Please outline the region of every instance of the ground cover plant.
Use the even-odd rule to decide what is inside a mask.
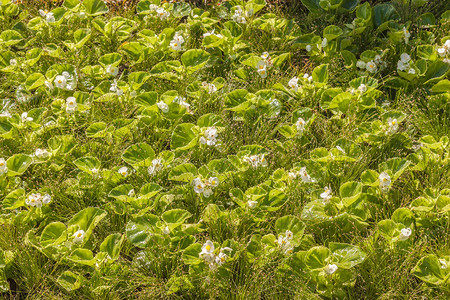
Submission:
[[[383,1],[336,0],[269,1],[262,0],[196,1],[112,1],[92,0],[38,1],[0,0],[0,290],[3,299],[448,299],[450,295],[450,166],[449,161],[450,99],[450,12],[445,1],[407,0]]]

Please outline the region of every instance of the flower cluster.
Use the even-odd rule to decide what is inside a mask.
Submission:
[[[213,193],[213,188],[216,188],[219,184],[219,179],[216,177],[210,177],[209,179],[203,180],[198,177],[193,180],[192,184],[194,187],[194,191],[199,194],[204,194],[202,195],[206,198],[210,197]]]
[[[74,90],[76,83],[74,75],[71,75],[69,72],[65,71],[60,75],[57,75],[55,78],[54,83],[57,88],[68,90]]]
[[[400,230],[399,240],[401,241],[405,241],[405,240],[409,239],[410,235],[411,237],[412,232],[411,228],[404,228]]]
[[[267,70],[273,66],[273,65],[272,61],[268,52],[264,52],[261,56],[262,60],[259,61],[256,66],[258,74],[262,77],[260,78],[266,78],[268,74],[267,75]]]
[[[163,8],[164,7],[159,7],[159,6],[154,4],[150,4],[149,7],[150,11],[154,11],[160,19],[160,20],[164,20],[168,18],[170,14],[170,13]]]
[[[264,154],[257,154],[259,155],[244,156],[243,161],[247,162],[254,168],[262,167],[266,167],[267,166],[267,162]]]
[[[223,38],[223,35],[216,33],[215,34],[215,29],[212,30],[212,31],[204,33],[203,36],[204,38],[208,36],[214,36],[218,38]]]
[[[118,87],[117,81],[115,78],[112,84],[111,83],[110,91],[114,93],[116,93],[117,96],[122,96],[123,94],[123,90]]]
[[[110,76],[113,76],[114,77],[118,75],[119,69],[117,66],[109,65],[108,65],[106,69],[106,74]]]
[[[397,119],[393,118],[388,118],[387,120],[387,124],[388,126],[386,132],[386,134],[391,134],[395,133],[398,129],[398,123]]]
[[[237,23],[245,24],[246,22],[246,20],[244,16],[244,12],[241,6],[236,6],[234,13],[234,15],[232,17],[233,20]]]
[[[44,205],[46,205],[51,202],[51,196],[48,194],[43,195],[43,196],[39,193],[32,193],[32,194],[28,196],[28,197],[25,201],[26,205],[30,206],[31,207],[37,207],[39,208],[43,206]]]
[[[43,149],[37,148],[39,149],[36,149],[35,153],[35,157],[37,157],[39,159],[44,159],[48,158],[51,154],[51,153],[47,151],[49,150]]]
[[[209,94],[215,93],[217,91],[217,87],[212,83],[204,82],[202,82],[202,87],[206,90],[207,90]]]
[[[400,57],[400,59],[397,64],[397,70],[400,71],[406,72],[410,74],[415,74],[416,72],[414,68],[412,68],[410,63],[411,61],[411,57],[406,53],[402,53]]]
[[[220,266],[224,264],[233,250],[231,248],[227,247],[221,248],[218,255],[215,255],[215,247],[212,241],[208,240],[203,244],[200,254],[199,252],[199,258],[203,259],[206,263],[208,263],[211,269],[213,269],[217,266]],[[227,250],[228,254],[224,252]]]
[[[164,113],[168,113],[169,112],[169,108],[168,104],[164,103],[166,102],[161,101],[157,103],[157,107]]]
[[[76,244],[81,244],[83,242],[85,235],[85,231],[80,229],[81,230],[76,231],[73,236],[73,242]]]
[[[299,88],[298,81],[298,77],[294,77],[288,82],[288,86],[296,92],[298,92],[298,86]]]
[[[178,51],[182,49],[182,45],[185,41],[183,37],[180,33],[176,32],[173,38],[170,43],[170,46],[173,50]]]
[[[450,39],[446,40],[443,46],[438,48],[437,51],[440,57],[445,57],[449,55],[450,55]]]
[[[324,192],[320,194],[320,196],[325,204],[327,202],[331,199],[332,195],[332,192],[331,187],[327,186],[324,188]]]
[[[383,172],[379,175],[380,187],[380,188],[382,192],[386,192],[388,191],[391,184],[391,179],[387,172]]]
[[[284,254],[291,254],[293,251],[293,244],[292,246],[291,241],[293,238],[293,234],[290,230],[286,230],[285,234],[284,236],[280,234],[277,241],[280,250],[284,252]]]
[[[4,158],[0,158],[0,175],[6,174],[8,171],[8,169],[6,161]]]
[[[158,172],[158,171],[162,170],[163,166],[163,162],[162,159],[153,159],[152,161],[152,165],[148,167],[148,172],[151,176],[152,175]]]
[[[203,134],[203,136],[201,136],[199,140],[201,144],[205,144],[209,146],[215,146],[217,142],[217,128],[213,127],[207,127]]]
[[[66,111],[68,114],[72,114],[73,113],[77,110],[78,106],[77,102],[75,97],[68,97],[66,101]]]
[[[48,10],[44,10],[40,9],[39,12],[40,15],[44,18],[45,18],[46,22],[49,23],[53,23],[55,22],[55,18],[53,13],[51,12],[46,11]]]
[[[308,173],[306,169],[306,167],[302,167],[299,171],[295,172],[289,172],[289,174],[288,175],[291,180],[295,180],[299,175],[303,183],[312,183],[316,182]]]
[[[173,101],[173,102],[178,104],[184,107],[185,107],[188,112],[192,113],[190,109],[190,104],[186,102],[186,98],[185,97],[177,96],[176,96]]]

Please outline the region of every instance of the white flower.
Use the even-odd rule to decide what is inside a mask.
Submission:
[[[328,41],[327,38],[325,38],[323,39],[321,44],[322,48],[324,48],[328,45]]]
[[[153,159],[152,161],[152,165],[148,167],[148,172],[151,176],[152,175],[156,172],[160,171],[161,170],[163,166],[162,161],[162,159]]]
[[[297,121],[295,125],[296,125],[298,132],[303,132],[305,128],[306,122],[303,118],[299,117]]]
[[[328,186],[327,186],[324,188],[324,192],[320,194],[320,196],[323,200],[323,202],[326,202],[330,200],[332,196],[332,191],[330,187]]]
[[[219,179],[216,177],[211,177],[205,181],[206,185],[213,187],[217,187],[219,184]]]
[[[128,194],[128,197],[134,197],[135,195],[135,191],[136,190],[132,189],[128,192],[127,196]]]
[[[77,243],[82,243],[85,236],[85,231],[83,230],[79,230],[73,234],[74,239],[73,237],[73,242],[79,244]]]
[[[54,88],[52,83],[46,80],[44,83],[46,87],[50,90],[53,90]]]
[[[235,10],[234,14],[232,18],[235,22],[243,24],[247,23],[246,22],[246,20],[244,16],[243,15],[243,11],[240,5],[235,8]]]
[[[400,232],[399,239],[400,241],[404,241],[408,239],[410,236],[412,232],[411,228],[403,228],[403,230],[402,228]]]
[[[439,261],[441,265],[441,269],[447,269],[448,266],[446,260],[442,259],[439,259]]]
[[[171,42],[170,41],[170,46],[173,50],[177,51],[181,50],[181,47],[182,45],[185,41],[183,37],[178,33],[175,33],[175,34]]]
[[[118,74],[119,68],[115,66],[109,65],[108,65],[106,69],[106,73],[111,76],[116,76]]]
[[[370,72],[371,73],[375,73],[377,71],[377,67],[375,63],[373,61],[369,61],[366,65],[366,70]]]
[[[111,92],[115,92],[117,96],[122,96],[124,91],[119,88],[118,87],[117,81],[115,78],[113,82],[111,85],[110,90]]]
[[[21,120],[23,123],[31,121],[33,121],[33,118],[32,117],[28,117],[28,113],[27,112],[23,112],[21,115]]]
[[[261,77],[262,78],[266,78],[267,76],[267,65],[265,61],[262,60],[258,62],[257,67],[257,71]]]
[[[333,264],[328,264],[328,265],[324,267],[324,271],[329,275],[333,274],[338,268],[337,265]]]
[[[416,74],[416,73],[415,69],[411,68],[408,70],[409,75],[410,74]]]
[[[201,179],[197,177],[193,181],[194,191],[197,193],[203,193],[204,189],[205,189],[205,185]]]
[[[10,59],[9,63],[10,63],[11,66],[16,66],[17,64],[17,60],[15,59]]]
[[[389,134],[395,133],[398,129],[398,123],[397,119],[393,118],[388,118],[387,123],[388,123],[388,127],[387,132]]]
[[[128,167],[124,166],[125,167],[121,167],[118,171],[118,173],[125,177],[129,175],[128,171]]]
[[[269,52],[263,52],[261,56],[261,57],[263,60],[267,60],[269,57],[270,56]]]
[[[169,14],[169,12],[167,12],[164,8],[160,7],[156,9],[157,16],[161,19],[159,20],[164,20],[168,18]]]
[[[291,231],[287,230],[286,229],[285,235],[286,236],[284,236],[280,234],[278,237],[278,238],[277,242],[280,248],[285,254],[289,254],[292,253],[293,249],[293,247],[290,242],[291,241],[293,237],[293,233]]]
[[[203,191],[203,195],[205,198],[209,198],[213,193],[212,189],[210,188],[205,188]]]
[[[308,44],[306,47],[307,52],[310,52],[312,50],[312,46]]]
[[[35,152],[35,156],[39,158],[40,159],[44,159],[50,156],[50,153],[45,149],[41,149],[37,148]]]
[[[295,180],[297,177],[297,173],[295,172],[289,172],[288,174],[288,178],[291,180]]]
[[[46,205],[51,202],[51,197],[50,195],[46,193],[42,198],[42,202],[45,206]]]
[[[288,83],[289,87],[293,89],[294,89],[295,92],[299,91],[298,90],[298,80],[300,80],[296,77],[293,77]]]
[[[151,11],[155,11],[159,8],[158,5],[152,4],[149,5],[149,10]]]
[[[6,173],[7,173],[8,169],[7,167],[6,160],[4,158],[0,158],[0,175],[2,175]]]
[[[405,28],[407,27],[403,27],[403,31],[405,43],[408,44],[409,39],[411,35],[409,31]]]
[[[259,154],[261,155],[255,155],[247,156],[243,157],[243,161],[250,163],[250,164],[253,168],[257,168],[260,166],[265,167],[267,166],[267,162],[265,159],[264,154]]]
[[[217,91],[217,87],[212,83],[202,82],[202,86],[207,90],[209,94],[215,93]]]
[[[258,202],[259,201],[254,201],[250,200],[248,201],[247,201],[246,205],[251,209],[255,208],[257,206]]]
[[[200,258],[205,260],[208,263],[214,263],[215,261],[215,256],[213,252],[214,252],[215,248],[213,242],[212,242],[209,240],[207,240],[203,245],[199,254],[199,256]]]
[[[383,172],[379,175],[380,187],[382,191],[385,191],[390,188],[389,187],[391,183],[391,179],[387,172]]]
[[[360,60],[358,60],[356,64],[357,67],[361,69],[366,69],[366,63],[364,61]]]
[[[207,32],[203,34],[203,36],[204,38],[208,36],[215,36],[219,38],[220,38],[224,37],[220,34],[215,33],[215,29],[214,28],[211,32]]]
[[[217,139],[217,129],[214,127],[207,127],[207,128],[204,132],[204,137],[203,135],[200,139],[200,143],[202,144],[206,144],[210,146],[212,146],[216,145]]]
[[[346,154],[345,150],[341,147],[337,145],[336,148],[345,155]]]
[[[173,101],[173,102],[177,103],[182,106],[184,106],[188,111],[190,107],[190,104],[186,102],[186,98],[180,96],[176,96]]]
[[[70,114],[75,112],[76,111],[78,106],[75,97],[68,97],[66,101],[66,112]]]
[[[169,111],[169,107],[165,102],[161,101],[157,103],[158,108],[164,113],[167,113]]]
[[[299,174],[303,182],[306,183],[314,182],[314,181],[311,177],[307,172],[306,167],[302,167],[299,172]]]
[[[447,52],[447,51],[443,46],[442,48],[438,48],[437,51],[439,55],[439,56],[443,57],[446,56]],[[12,65],[14,64],[9,63]]]
[[[367,90],[367,86],[365,84],[361,84],[358,88],[358,91],[362,94],[366,92]]]
[[[40,193],[34,193],[30,195],[29,195],[26,201],[25,202],[28,206],[33,207],[42,207],[42,197]]]
[[[402,53],[400,57],[401,62],[406,63],[408,63],[411,59],[410,55],[409,55],[406,53]]]
[[[59,88],[66,88],[67,82],[66,77],[62,75],[58,75],[58,77],[57,75],[54,81],[56,87]]]
[[[43,11],[45,10],[40,9],[39,12],[42,17],[45,18],[47,23],[51,23],[55,22],[54,14],[51,12],[46,11],[48,10]]]
[[[224,253],[223,254],[222,250],[216,258],[216,265],[217,263],[220,267],[224,262],[225,264],[227,257],[228,259],[228,255]]]
[[[170,234],[170,228],[168,226],[164,226],[166,227],[163,229],[163,234],[167,235]]]

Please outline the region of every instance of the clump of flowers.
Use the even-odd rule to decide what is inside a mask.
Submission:
[[[293,234],[290,230],[286,230],[285,235],[280,234],[278,237],[278,238],[277,242],[280,249],[285,254],[291,254],[294,248],[292,244],[291,245],[291,241],[293,238]]]
[[[123,94],[123,90],[118,87],[117,81],[115,78],[112,84],[111,83],[110,91],[116,93],[117,96],[122,96]]]
[[[164,113],[167,113],[169,111],[169,107],[168,104],[164,103],[166,102],[161,101],[157,103],[157,107]]]
[[[208,263],[211,269],[213,269],[217,266],[220,266],[224,264],[233,250],[231,248],[227,247],[221,248],[218,255],[215,255],[215,248],[213,242],[209,240],[208,240],[202,245],[202,249],[199,254],[199,258],[203,259],[206,263]],[[225,251],[229,253],[225,253],[225,252]]]
[[[324,192],[320,194],[320,196],[322,199],[324,203],[329,201],[330,200],[332,196],[332,192],[331,187],[327,186],[324,188]]]
[[[244,12],[241,6],[236,6],[234,13],[234,15],[232,17],[233,20],[237,23],[245,24],[246,22],[246,20],[244,16]]]
[[[358,60],[356,64],[356,67],[362,70],[365,70],[371,73],[375,73],[383,69],[387,66],[386,62],[382,60],[382,56],[381,55],[377,55],[373,58],[374,59],[367,62],[366,62],[362,60]]]
[[[217,142],[217,134],[218,136],[217,130],[218,129],[213,126],[211,127],[207,127],[203,134],[203,136],[201,136],[199,141],[200,141],[201,144],[205,144],[209,146],[215,146]]]
[[[402,53],[400,57],[400,59],[397,64],[397,70],[400,71],[406,72],[410,74],[414,74],[416,73],[414,68],[411,67],[411,63],[412,61],[410,56],[406,53]]]
[[[403,27],[403,35],[405,43],[408,44],[409,40],[409,39],[411,35],[409,31],[406,27]]]
[[[125,166],[120,168],[119,167],[118,173],[125,177],[127,177],[129,174],[128,169],[129,168]]]
[[[297,129],[297,133],[300,134],[302,134],[305,129],[305,128],[307,121],[306,122],[303,118],[299,117],[296,122],[295,124]]]
[[[49,157],[50,156],[50,152],[47,151],[49,150],[43,149],[38,148],[35,152],[35,156],[40,159],[45,159]]]
[[[45,19],[47,23],[53,23],[55,22],[55,18],[53,13],[46,10],[39,9],[39,13],[44,19],[45,17]]]
[[[173,38],[170,43],[170,46],[173,50],[178,51],[182,49],[182,45],[185,41],[183,37],[180,33],[176,32]]]
[[[214,36],[218,38],[224,38],[222,37],[224,36],[219,33],[215,33],[215,29],[212,30],[212,31],[204,33],[203,36],[204,38],[208,36]]]
[[[209,198],[213,193],[213,189],[217,187],[219,184],[219,179],[216,177],[211,177],[205,180],[199,177],[198,177],[193,180],[192,184],[194,187],[194,191],[198,194],[203,194],[204,198]]]
[[[391,183],[391,179],[387,172],[383,172],[379,175],[380,187],[380,188],[382,192],[386,192],[389,190]]]
[[[217,87],[212,83],[204,82],[202,82],[202,87],[210,94],[215,93],[217,91]]]
[[[437,51],[440,57],[445,57],[449,55],[450,55],[450,39],[446,40],[443,46],[438,48]]]
[[[307,73],[306,73],[303,75],[303,79],[308,82],[311,83],[313,81],[313,77],[311,76]]]
[[[48,194],[42,195],[39,193],[32,193],[32,194],[28,196],[28,197],[25,201],[26,205],[30,206],[31,207],[37,207],[39,208],[50,203],[51,201],[51,196]]]
[[[333,274],[338,269],[337,265],[333,264],[328,264],[328,265],[324,267],[324,272],[329,275]]]
[[[21,115],[21,119],[22,123],[30,122],[34,120],[33,119],[32,117],[28,117],[28,112],[23,112]]]
[[[71,75],[69,72],[65,71],[60,75],[57,75],[55,78],[54,83],[57,88],[68,90],[72,90],[74,89],[76,85],[76,81],[74,75]]]
[[[153,159],[152,161],[152,165],[148,167],[148,171],[149,175],[152,175],[160,171],[163,167],[163,163],[162,159]]]
[[[303,183],[311,183],[315,182],[315,178],[314,180],[308,173],[306,169],[306,167],[302,167],[299,171],[288,172],[290,173],[288,175],[291,180],[294,180],[298,178],[296,177],[300,177]]]
[[[395,133],[398,129],[398,122],[396,118],[388,118],[387,120],[387,124],[388,126],[386,132],[386,134],[391,134]]]
[[[75,97],[68,97],[66,101],[66,111],[68,114],[72,114],[73,113],[77,110],[78,106]]]
[[[259,61],[256,66],[258,74],[262,77],[260,78],[266,78],[268,74],[267,75],[267,70],[273,66],[272,59],[271,61],[270,54],[267,52],[263,52],[263,53],[261,56],[262,60]]]
[[[8,172],[7,163],[6,165],[6,160],[4,158],[0,158],[0,175],[6,174]]]
[[[106,74],[110,76],[113,76],[114,77],[118,75],[119,69],[117,66],[109,65],[108,65],[106,69]]]
[[[150,4],[149,7],[150,11],[152,11],[156,12],[156,15],[161,19],[159,20],[164,20],[168,18],[170,14],[170,13],[163,8],[164,7],[159,7],[159,6],[154,4]]]
[[[185,107],[188,112],[192,113],[190,109],[190,104],[186,102],[186,98],[185,97],[177,96],[176,96],[173,101],[173,102],[178,104],[184,107]]]
[[[258,155],[244,156],[243,161],[247,162],[254,168],[265,167],[267,166],[267,162],[264,154],[256,154]]]
[[[298,92],[298,79],[299,81],[298,77],[294,77],[288,82],[288,86],[296,92]]]

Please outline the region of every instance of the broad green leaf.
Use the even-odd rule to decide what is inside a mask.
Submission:
[[[73,290],[79,289],[85,280],[81,275],[73,273],[74,272],[69,271],[65,271],[60,275],[56,281],[59,285],[60,285],[68,292],[75,291]]]
[[[199,258],[199,254],[201,251],[202,245],[199,244],[199,243],[195,243],[189,246],[183,251],[182,258],[185,264],[190,264],[188,265],[195,264],[199,264],[203,261]]]
[[[87,173],[92,175],[98,173],[101,165],[101,163],[97,158],[93,157],[81,157],[83,158],[79,158],[73,162],[79,169]]]
[[[143,166],[147,167],[150,166],[152,161],[155,157],[155,153],[151,146],[145,143],[139,143],[133,145],[126,149],[122,155],[122,159],[126,162],[134,166]]]
[[[45,227],[41,235],[40,239],[40,243],[42,247],[44,247],[60,243],[66,239],[66,235],[64,234],[66,231],[66,227],[63,223],[59,222],[52,222]]]
[[[326,261],[327,259],[330,255],[331,254],[329,249],[323,246],[315,246],[317,247],[313,247],[306,252],[304,259],[305,265],[311,270],[321,269],[328,264]]]
[[[339,268],[345,269],[349,269],[360,263],[365,259],[366,255],[359,247],[348,244],[342,243],[337,243],[331,242],[329,244],[329,248],[332,253],[331,256],[331,261],[336,263]]]
[[[176,150],[187,150],[197,145],[197,136],[195,130],[196,126],[190,123],[181,124],[177,125],[173,131],[171,141],[171,149]]]
[[[152,241],[152,237],[154,236],[157,224],[159,221],[159,217],[149,214],[144,215],[146,216],[139,217],[134,221],[129,221],[126,227],[126,235],[128,240],[135,246],[141,248],[145,248],[150,245]]]
[[[2,208],[4,209],[11,210],[16,209],[20,207],[25,206],[25,193],[24,189],[17,189],[11,192],[4,198]]]
[[[124,240],[124,236],[119,233],[114,233],[116,234],[112,234],[105,238],[105,240],[101,243],[100,248],[99,248],[101,252],[106,252],[108,256],[108,260],[113,261],[118,259],[120,254],[121,247]]]
[[[82,245],[87,242],[94,229],[97,225],[107,214],[107,212],[101,209],[93,207],[88,207],[75,214],[68,223],[68,227],[73,226],[78,226],[79,229],[84,230],[85,234],[84,239]]]
[[[105,2],[101,0],[84,0],[82,4],[84,7],[87,15],[90,16],[95,16],[107,13],[109,10]]]
[[[181,209],[173,209],[167,211],[163,213],[161,217],[166,223],[173,224],[179,224],[183,223],[186,219],[190,218],[192,214],[185,210]]]
[[[181,56],[181,60],[183,64],[186,68],[189,73],[192,73],[198,70],[204,66],[208,61],[210,56],[210,54],[203,50],[197,49],[192,49],[187,51]]]
[[[8,176],[15,176],[22,175],[28,168],[32,162],[32,158],[30,156],[22,154],[16,154],[12,156],[6,161],[6,162],[8,169]]]
[[[424,257],[418,262],[411,272],[415,276],[428,283],[435,285],[439,285],[443,284],[446,279],[448,283],[450,269],[447,261],[447,267],[443,268],[437,256],[432,254]]]
[[[177,181],[187,182],[190,183],[195,177],[197,173],[197,171],[196,167],[192,164],[186,163],[188,164],[182,164],[175,167],[170,171],[168,179],[170,180]]]

